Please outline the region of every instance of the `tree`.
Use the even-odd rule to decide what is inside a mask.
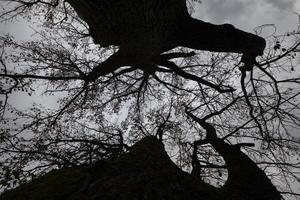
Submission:
[[[37,33],[37,37],[34,41],[19,43],[9,36],[2,36],[1,68],[2,122],[0,140],[2,187],[11,188],[54,169],[95,163],[100,160],[118,158],[130,149],[131,145],[145,136],[154,135],[164,143],[177,166],[206,182],[218,187],[224,184],[231,168],[222,151],[214,146],[214,141],[221,141],[230,146],[240,147],[268,176],[283,195],[296,199],[299,195],[292,184],[299,183],[299,139],[296,135],[299,124],[298,88],[299,78],[293,72],[296,65],[300,42],[299,37],[299,29],[283,35],[270,37],[265,50],[265,40],[256,35],[239,30],[230,25],[214,25],[191,18],[187,11],[186,2],[182,0],[148,1],[141,6],[141,1],[134,0],[108,1],[99,0],[91,3],[82,0],[70,1],[13,1],[0,17],[5,20],[10,20],[20,16],[37,19],[41,22],[43,29]],[[25,92],[34,99],[39,99],[37,94],[42,93],[48,97],[54,94],[58,97],[59,108],[51,109],[35,104],[27,110],[20,110],[10,101],[15,92]],[[212,129],[217,133],[216,140],[209,139],[209,133]],[[202,52],[204,50],[224,53]],[[256,147],[248,148],[251,143]]]

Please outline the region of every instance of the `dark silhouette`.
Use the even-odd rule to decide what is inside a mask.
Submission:
[[[193,120],[197,122],[205,129],[206,133],[206,138],[204,142],[211,144],[216,151],[223,157],[226,163],[226,167],[228,171],[228,179],[225,184],[221,189],[225,193],[230,192],[226,195],[232,195],[231,199],[249,199],[256,200],[254,199],[266,200],[270,199],[277,200],[281,199],[281,195],[268,178],[265,174],[253,161],[240,150],[240,146],[253,146],[247,143],[243,144],[230,145],[223,140],[217,137],[215,128],[204,120],[198,118],[190,112],[186,112]]]
[[[98,199],[110,200],[114,199],[129,200],[164,200],[192,200],[196,199],[213,200],[278,200],[282,197],[263,171],[239,149],[245,144],[230,145],[221,139],[217,137],[214,127],[191,113],[187,112],[190,117],[201,125],[206,131],[206,139],[197,143],[210,143],[224,159],[228,170],[228,179],[223,187],[216,188],[201,181],[199,165],[195,165],[192,174],[185,173],[174,164],[165,152],[162,141],[162,132],[159,136],[160,141],[156,137],[150,136],[146,137],[132,147],[129,152],[113,159],[99,161],[94,164],[60,169],[47,174],[4,194],[0,200],[41,200],[56,200],[61,199],[68,200],[85,199],[89,200]],[[179,46],[200,50],[219,52],[227,52],[242,53],[246,68],[245,70],[250,70],[255,61],[256,56],[262,55],[265,47],[265,40],[259,36],[239,30],[229,24],[215,25],[192,18],[188,13],[185,0],[96,0],[92,1],[82,0],[66,0],[75,10],[80,18],[88,24],[94,42],[103,46],[116,45],[120,47],[118,51],[99,65],[94,67],[85,78],[87,82],[95,80],[99,77],[113,72],[123,66],[130,66],[134,69],[140,69],[149,73],[155,72],[155,65],[162,65],[191,80],[196,80],[195,76],[184,72],[169,60],[173,58],[193,55],[193,53],[187,54],[177,53],[165,55],[163,53]],[[212,87],[218,87],[202,79],[202,83]]]
[[[216,25],[208,23],[192,18],[187,11],[186,0],[121,0],[98,0],[94,1],[76,0],[67,0],[79,15],[89,26],[90,32],[94,42],[103,46],[116,45],[120,47],[119,51],[112,56],[100,65],[94,68],[88,77],[89,81],[112,72],[122,66],[131,66],[146,70],[156,64],[162,65],[164,63],[156,63],[157,57],[164,52],[179,46],[200,50],[205,50],[219,52],[228,52],[243,53],[249,62],[258,55],[262,55],[265,45],[265,40],[262,38],[235,28],[231,24]]]
[[[194,176],[180,170],[169,158],[161,142],[153,136],[146,137],[134,145],[129,153],[125,154],[116,160],[106,161],[101,161],[91,166],[84,166],[62,169],[58,171],[53,171],[46,175],[7,193],[0,197],[1,200],[57,200],[61,199],[68,200],[84,200],[101,199],[110,200],[114,199],[131,200],[135,199],[142,200],[206,200],[280,200],[280,195],[263,172],[244,154],[235,146],[232,146],[217,138],[214,134],[214,129],[209,125],[204,122],[199,122],[207,131],[207,139],[220,154],[224,157],[229,173],[229,178],[225,185],[221,188],[216,188],[203,182]]]

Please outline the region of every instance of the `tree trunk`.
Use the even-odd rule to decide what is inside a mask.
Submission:
[[[218,52],[226,52],[243,53],[248,55],[253,59],[258,55],[262,55],[266,44],[264,39],[256,35],[239,30],[228,24],[220,25],[216,25],[208,23],[192,18],[188,13],[185,0],[96,0],[92,1],[80,0],[66,0],[75,10],[78,14],[80,18],[88,24],[90,30],[90,34],[96,44],[103,46],[115,45],[121,47],[117,54],[113,54],[107,62],[105,61],[90,72],[87,79],[93,81],[99,77],[115,71],[122,66],[130,66],[134,67],[139,66],[143,71],[143,66],[155,65],[155,59],[164,52],[173,48],[180,46],[192,48],[198,50],[204,50]]]
[[[215,188],[203,182],[198,178],[182,171],[172,162],[165,151],[162,143],[153,136],[149,136],[134,145],[129,153],[125,154],[113,161],[100,161],[91,166],[82,166],[63,169],[51,172],[45,175],[4,194],[0,200],[57,200],[61,199],[68,200],[94,200],[98,199],[109,200],[117,199],[128,200],[198,200],[243,200],[247,199],[256,200],[279,200],[275,194],[267,194],[274,191],[265,190],[264,193],[258,192],[265,189],[264,184],[270,184],[263,181],[259,183],[255,183],[246,191],[239,184],[243,185],[244,179],[248,180],[247,172],[256,177],[261,177],[261,180],[265,180],[267,176],[261,171],[251,170],[258,167],[245,155],[235,157],[235,163],[241,163],[240,168],[231,165],[231,163],[228,165],[230,173],[237,173],[237,176],[230,175],[230,183],[222,188]],[[228,153],[223,153],[223,147],[220,147],[223,155]],[[241,177],[241,171],[245,173]],[[218,146],[216,150],[220,150]],[[260,194],[264,196],[255,195]]]

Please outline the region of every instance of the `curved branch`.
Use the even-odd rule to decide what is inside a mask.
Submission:
[[[281,195],[271,182],[263,171],[246,155],[240,150],[240,144],[235,145],[231,145],[227,143],[221,139],[217,137],[215,128],[210,124],[192,114],[193,113],[186,112],[188,115],[206,130],[206,139],[214,148],[225,160],[228,171],[228,179],[225,184],[221,189],[232,192],[234,194],[243,194],[243,198],[256,199],[256,198],[263,199],[270,199],[279,200],[281,199]],[[246,146],[252,145],[254,144],[242,144],[241,145]]]
[[[203,79],[202,78],[192,74],[190,74],[184,71],[180,68],[173,62],[165,60],[166,61],[160,60],[158,64],[166,67],[172,70],[177,74],[183,77],[184,78],[195,81],[200,84],[202,84],[212,88],[216,90],[221,93],[223,93],[232,92],[236,90],[228,86],[216,85],[210,82]],[[229,89],[222,89],[222,87],[226,87]]]

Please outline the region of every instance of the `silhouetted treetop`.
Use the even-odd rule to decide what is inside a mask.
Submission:
[[[216,188],[203,182],[198,178],[182,171],[170,160],[164,149],[163,143],[153,136],[149,136],[136,143],[128,153],[123,155],[115,160],[105,161],[101,161],[90,166],[84,166],[68,168],[57,171],[53,171],[46,175],[5,194],[0,199],[3,200],[55,200],[61,199],[68,200],[73,200],[80,199],[85,200],[100,199],[111,200],[115,199],[130,200],[134,199],[145,200],[194,200],[198,199],[213,200],[280,200],[281,198],[279,193],[266,176],[252,161],[237,148],[211,136],[212,144],[225,158],[230,172],[230,177],[226,184],[220,188]]]
[[[116,198],[119,193],[126,199],[131,194],[138,199],[142,193],[150,196],[151,190],[156,192],[153,198],[180,199],[196,198],[207,200],[227,199],[278,200],[281,196],[297,199],[300,195],[294,185],[299,179],[300,140],[297,135],[300,128],[300,78],[297,70],[300,47],[300,30],[299,25],[294,31],[279,35],[275,33],[264,39],[260,35],[268,25],[257,27],[254,34],[240,30],[229,24],[216,25],[192,17],[193,0],[9,0],[0,12],[0,20],[12,22],[21,18],[31,25],[33,35],[26,41],[20,41],[9,34],[0,36],[0,191],[21,187],[5,194],[17,195],[26,190],[29,196],[44,189],[51,193],[57,189],[62,193],[56,195],[75,194]],[[60,176],[67,177],[61,182],[56,181]],[[66,195],[71,200],[73,195]],[[53,183],[52,188],[46,186]]]

